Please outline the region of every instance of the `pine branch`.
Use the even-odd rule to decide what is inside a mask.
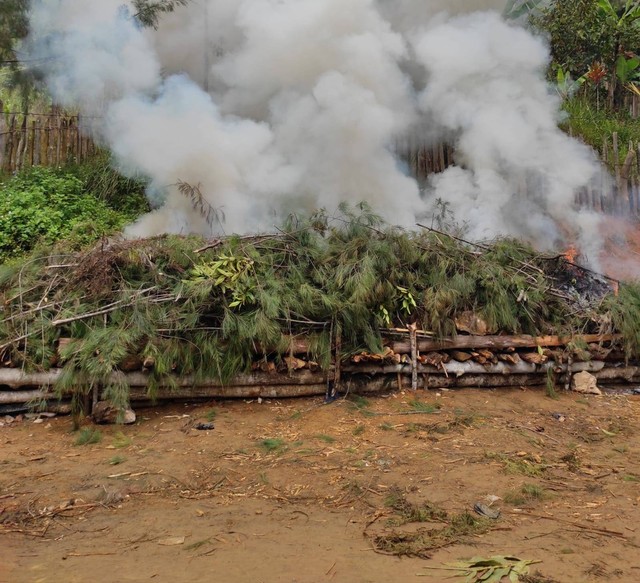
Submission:
[[[225,218],[223,211],[212,206],[205,198],[200,189],[200,184],[194,186],[182,181],[178,181],[177,186],[180,193],[184,196],[190,199],[193,207],[204,219],[211,229],[215,223],[220,223],[224,222]]]
[[[144,26],[157,29],[161,14],[166,13],[171,13],[178,7],[186,6],[190,0],[133,0],[133,6],[136,11],[133,17]]]

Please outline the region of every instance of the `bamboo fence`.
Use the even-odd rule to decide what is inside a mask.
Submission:
[[[0,172],[15,173],[33,166],[58,166],[86,160],[95,154],[97,147],[87,133],[80,115],[71,115],[54,106],[48,113],[38,114],[5,113],[0,115]],[[3,104],[0,100],[0,112],[3,112]]]
[[[612,173],[611,177],[603,175],[600,184],[595,184],[578,193],[576,201],[580,207],[585,208],[608,214],[638,217],[640,216],[640,142],[629,142],[626,156],[622,157],[618,133],[614,132],[610,138],[605,138],[599,153],[605,167],[609,168]]]

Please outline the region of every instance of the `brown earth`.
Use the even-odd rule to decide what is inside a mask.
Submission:
[[[100,443],[79,446],[69,418],[48,419],[38,424],[26,419],[0,428],[0,583],[110,583],[130,581],[276,583],[444,581],[452,572],[424,569],[472,556],[512,555],[541,562],[532,568],[541,575],[529,581],[590,582],[635,582],[640,580],[640,441],[640,396],[583,397],[568,393],[551,400],[540,390],[418,392],[417,402],[409,392],[379,398],[322,404],[320,399],[254,402],[218,402],[195,406],[175,405],[139,411],[139,423],[128,427],[102,426]],[[499,520],[477,522],[471,532],[441,533],[490,493],[502,497],[493,506],[503,509]],[[423,546],[394,547],[431,558],[389,556],[375,550],[414,532],[426,532]],[[215,430],[199,431],[194,425],[214,418]],[[431,512],[401,517],[406,509],[431,508]]]

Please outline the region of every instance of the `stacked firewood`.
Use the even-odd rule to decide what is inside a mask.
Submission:
[[[385,346],[381,352],[362,352],[347,356],[341,355],[333,348],[332,365],[326,370],[308,356],[309,340],[303,337],[291,338],[286,355],[263,350],[258,353],[250,371],[225,383],[215,379],[200,379],[190,376],[176,378],[157,388],[154,399],[183,399],[241,397],[286,397],[320,395],[330,391],[373,392],[401,388],[512,387],[545,385],[549,379],[566,386],[573,373],[588,372],[602,383],[640,383],[640,367],[625,361],[617,335],[586,335],[569,337],[551,336],[460,335],[436,340],[424,332],[410,330],[390,330],[385,333]],[[0,408],[10,406],[14,408],[30,403],[56,404],[54,387],[63,370],[54,366],[50,371],[28,374],[4,361],[4,368],[0,367]],[[108,382],[129,384],[131,402],[149,402],[150,375],[154,366],[154,361],[132,355],[125,358]],[[93,396],[94,401],[101,400],[101,388]]]

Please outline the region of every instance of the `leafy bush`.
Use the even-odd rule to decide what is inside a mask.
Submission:
[[[21,253],[31,250],[39,244],[53,243],[63,238],[68,240],[72,248],[79,248],[123,227],[134,215],[129,209],[124,213],[114,210],[104,201],[98,199],[87,191],[85,183],[76,175],[56,169],[34,168],[0,184],[0,261],[4,261]]]
[[[121,174],[113,167],[111,157],[108,152],[101,152],[89,162],[70,167],[66,170],[77,177],[83,182],[85,190],[96,198],[104,202],[110,207],[132,220],[151,209],[145,196],[146,181],[141,178],[129,178]]]

